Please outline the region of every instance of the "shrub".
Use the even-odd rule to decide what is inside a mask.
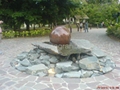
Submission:
[[[120,38],[120,23],[118,23],[114,24],[112,27],[112,25],[108,27],[106,32],[107,32],[108,35],[110,35],[114,36],[118,38]]]
[[[16,37],[15,36],[15,31],[10,30],[8,31],[3,32],[3,37],[10,38]]]
[[[3,38],[8,38],[21,37],[31,37],[38,36],[42,36],[50,34],[51,30],[50,30],[40,29],[42,30],[37,30],[23,31],[12,31],[14,30],[4,31],[3,34]]]

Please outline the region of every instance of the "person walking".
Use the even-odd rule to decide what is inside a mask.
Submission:
[[[2,30],[0,26],[0,41],[1,43],[2,34]],[[0,20],[0,25],[4,22]],[[0,51],[0,54],[2,54],[2,51]]]
[[[104,22],[101,23],[101,28],[105,27],[104,26]]]
[[[82,32],[83,24],[84,23],[80,22],[80,32]]]
[[[0,26],[0,41],[1,43],[2,34],[2,30]],[[4,22],[0,20],[0,25]]]
[[[86,21],[84,25],[84,28],[85,32],[88,32],[88,22]]]

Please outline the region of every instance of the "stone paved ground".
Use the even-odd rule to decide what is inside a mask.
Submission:
[[[111,72],[107,74],[96,77],[90,78],[81,78],[83,79],[74,78],[68,79],[70,78],[56,78],[48,77],[42,78],[35,76],[28,75],[24,73],[18,71],[11,67],[9,63],[10,63],[10,61],[20,53],[24,51],[28,51],[34,48],[33,47],[31,44],[31,43],[37,42],[41,42],[47,40],[47,41],[49,40],[48,37],[43,37],[25,38],[6,39],[3,39],[1,43],[0,44],[0,51],[2,51],[2,54],[0,54],[0,90],[120,90],[120,42],[109,38],[106,34],[105,29],[93,29],[88,31],[90,32],[88,33],[81,32],[83,33],[81,33],[76,30],[72,33],[72,38],[79,39],[86,39],[90,41],[90,42],[94,44],[102,50],[113,57],[113,60],[116,64],[116,68]]]

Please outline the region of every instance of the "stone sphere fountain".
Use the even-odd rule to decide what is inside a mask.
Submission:
[[[65,44],[69,44],[71,37],[71,35],[68,29],[62,26],[58,26],[60,27],[55,27],[51,33],[50,36],[50,42],[54,44],[60,45],[61,43],[61,45]]]
[[[12,66],[16,69],[22,72],[25,72],[32,75],[43,77],[47,76],[51,76],[61,78],[84,78],[97,76],[105,74],[113,70],[116,65],[115,64],[112,60],[112,57],[111,57],[103,52],[97,47],[91,43],[87,40],[83,39],[71,39],[71,36],[69,30],[62,26],[61,26],[54,28],[50,35],[50,41],[46,42],[32,43],[33,47],[34,46],[36,47],[34,49],[29,51],[30,52],[23,52],[18,55],[15,59],[10,62],[11,66]]]

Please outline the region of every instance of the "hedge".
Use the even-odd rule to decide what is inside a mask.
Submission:
[[[107,35],[109,35],[114,36],[120,39],[120,23],[116,23],[115,25],[112,25],[108,27],[106,33],[107,31]]]
[[[51,30],[39,29],[41,30],[37,30],[23,31],[13,31],[15,30],[4,31],[2,34],[2,38],[8,38],[21,37],[31,37],[38,36],[42,36],[50,34]]]

